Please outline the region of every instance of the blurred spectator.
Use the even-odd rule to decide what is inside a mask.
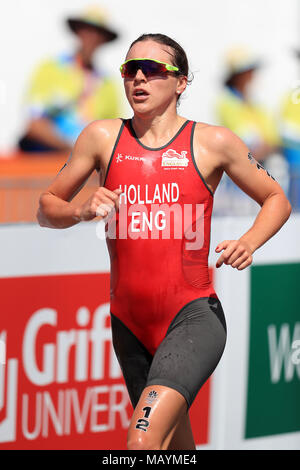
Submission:
[[[283,152],[289,166],[290,180],[288,196],[294,210],[300,211],[300,81],[298,80],[294,85],[294,86],[284,97],[281,104],[280,115],[280,133],[281,135]],[[300,50],[295,51],[299,60],[300,58]]]
[[[90,7],[80,17],[68,18],[66,22],[69,28],[78,37],[78,48],[71,54],[64,54],[43,62],[34,72],[27,95],[26,102],[28,108],[29,120],[25,134],[19,141],[19,146],[22,151],[34,152],[70,150],[82,129],[90,122],[96,119],[114,118],[120,116],[118,88],[114,81],[102,71],[96,70],[93,60],[94,52],[105,44],[116,39],[118,35],[108,25],[103,11],[96,7]]]
[[[257,70],[262,64],[243,47],[230,49],[226,57],[226,72],[223,91],[217,102],[216,111],[219,124],[230,129],[242,139],[256,158],[284,187],[287,183],[287,172],[284,159],[279,152],[281,143],[276,122],[270,113],[261,106],[253,102],[249,95],[249,90]],[[228,213],[243,214],[257,212],[258,205],[244,194],[225,174],[221,182],[219,194],[222,200],[219,212],[225,213],[228,208]]]

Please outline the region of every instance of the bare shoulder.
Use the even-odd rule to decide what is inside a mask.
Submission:
[[[195,132],[194,145],[197,146],[204,147],[209,154],[217,160],[218,164],[222,165],[226,164],[227,159],[232,155],[236,153],[235,151],[247,150],[247,148],[240,138],[236,134],[226,127],[198,122],[195,127]]]
[[[83,130],[80,135],[80,139],[86,141],[90,141],[90,140],[94,141],[98,144],[102,144],[111,139],[116,138],[122,124],[122,120],[118,118],[119,119],[111,119],[97,120],[93,121],[86,126]]]
[[[107,120],[95,120],[88,124],[82,131],[76,141],[72,152],[73,160],[79,158],[89,159],[94,162],[95,168],[100,169],[101,167],[105,167],[107,161],[110,155],[122,124],[122,119],[109,119]]]
[[[206,146],[207,144],[211,150],[216,151],[221,150],[228,146],[233,145],[240,140],[236,134],[235,134],[229,129],[223,126],[208,124],[201,122],[197,122],[195,128],[195,140],[199,142],[205,142]]]

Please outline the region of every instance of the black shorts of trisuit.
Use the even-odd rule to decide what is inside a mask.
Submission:
[[[121,368],[132,404],[135,409],[142,392],[146,386],[157,385],[167,386],[180,392],[185,398],[189,409],[200,389],[215,369],[223,353],[226,341],[226,323],[223,310],[219,300],[213,297],[197,298],[185,305],[174,318],[170,325],[164,338],[153,356],[148,351],[145,347],[127,327],[115,316],[111,313],[111,319],[113,346]]]

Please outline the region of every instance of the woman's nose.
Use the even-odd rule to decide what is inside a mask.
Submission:
[[[146,77],[143,73],[141,69],[138,69],[136,73],[135,79],[138,80],[145,80],[146,78]]]

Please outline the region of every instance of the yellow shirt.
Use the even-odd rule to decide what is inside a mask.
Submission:
[[[33,75],[26,98],[26,102],[30,119],[44,117],[52,120],[58,132],[67,140],[74,142],[83,128],[90,122],[97,119],[107,119],[119,117],[120,113],[120,99],[118,87],[110,77],[100,74],[94,70],[88,70],[81,67],[73,56],[61,56],[46,61],[39,66]]]
[[[282,101],[280,113],[280,130],[282,138],[284,142],[284,146],[294,148],[300,149],[300,96],[296,89],[286,94]]]
[[[226,87],[218,100],[216,112],[220,124],[228,128],[240,137],[251,150],[262,143],[272,145],[276,145],[280,144],[280,139],[276,124],[271,114],[266,111],[259,106],[246,101],[240,96],[238,92]]]

